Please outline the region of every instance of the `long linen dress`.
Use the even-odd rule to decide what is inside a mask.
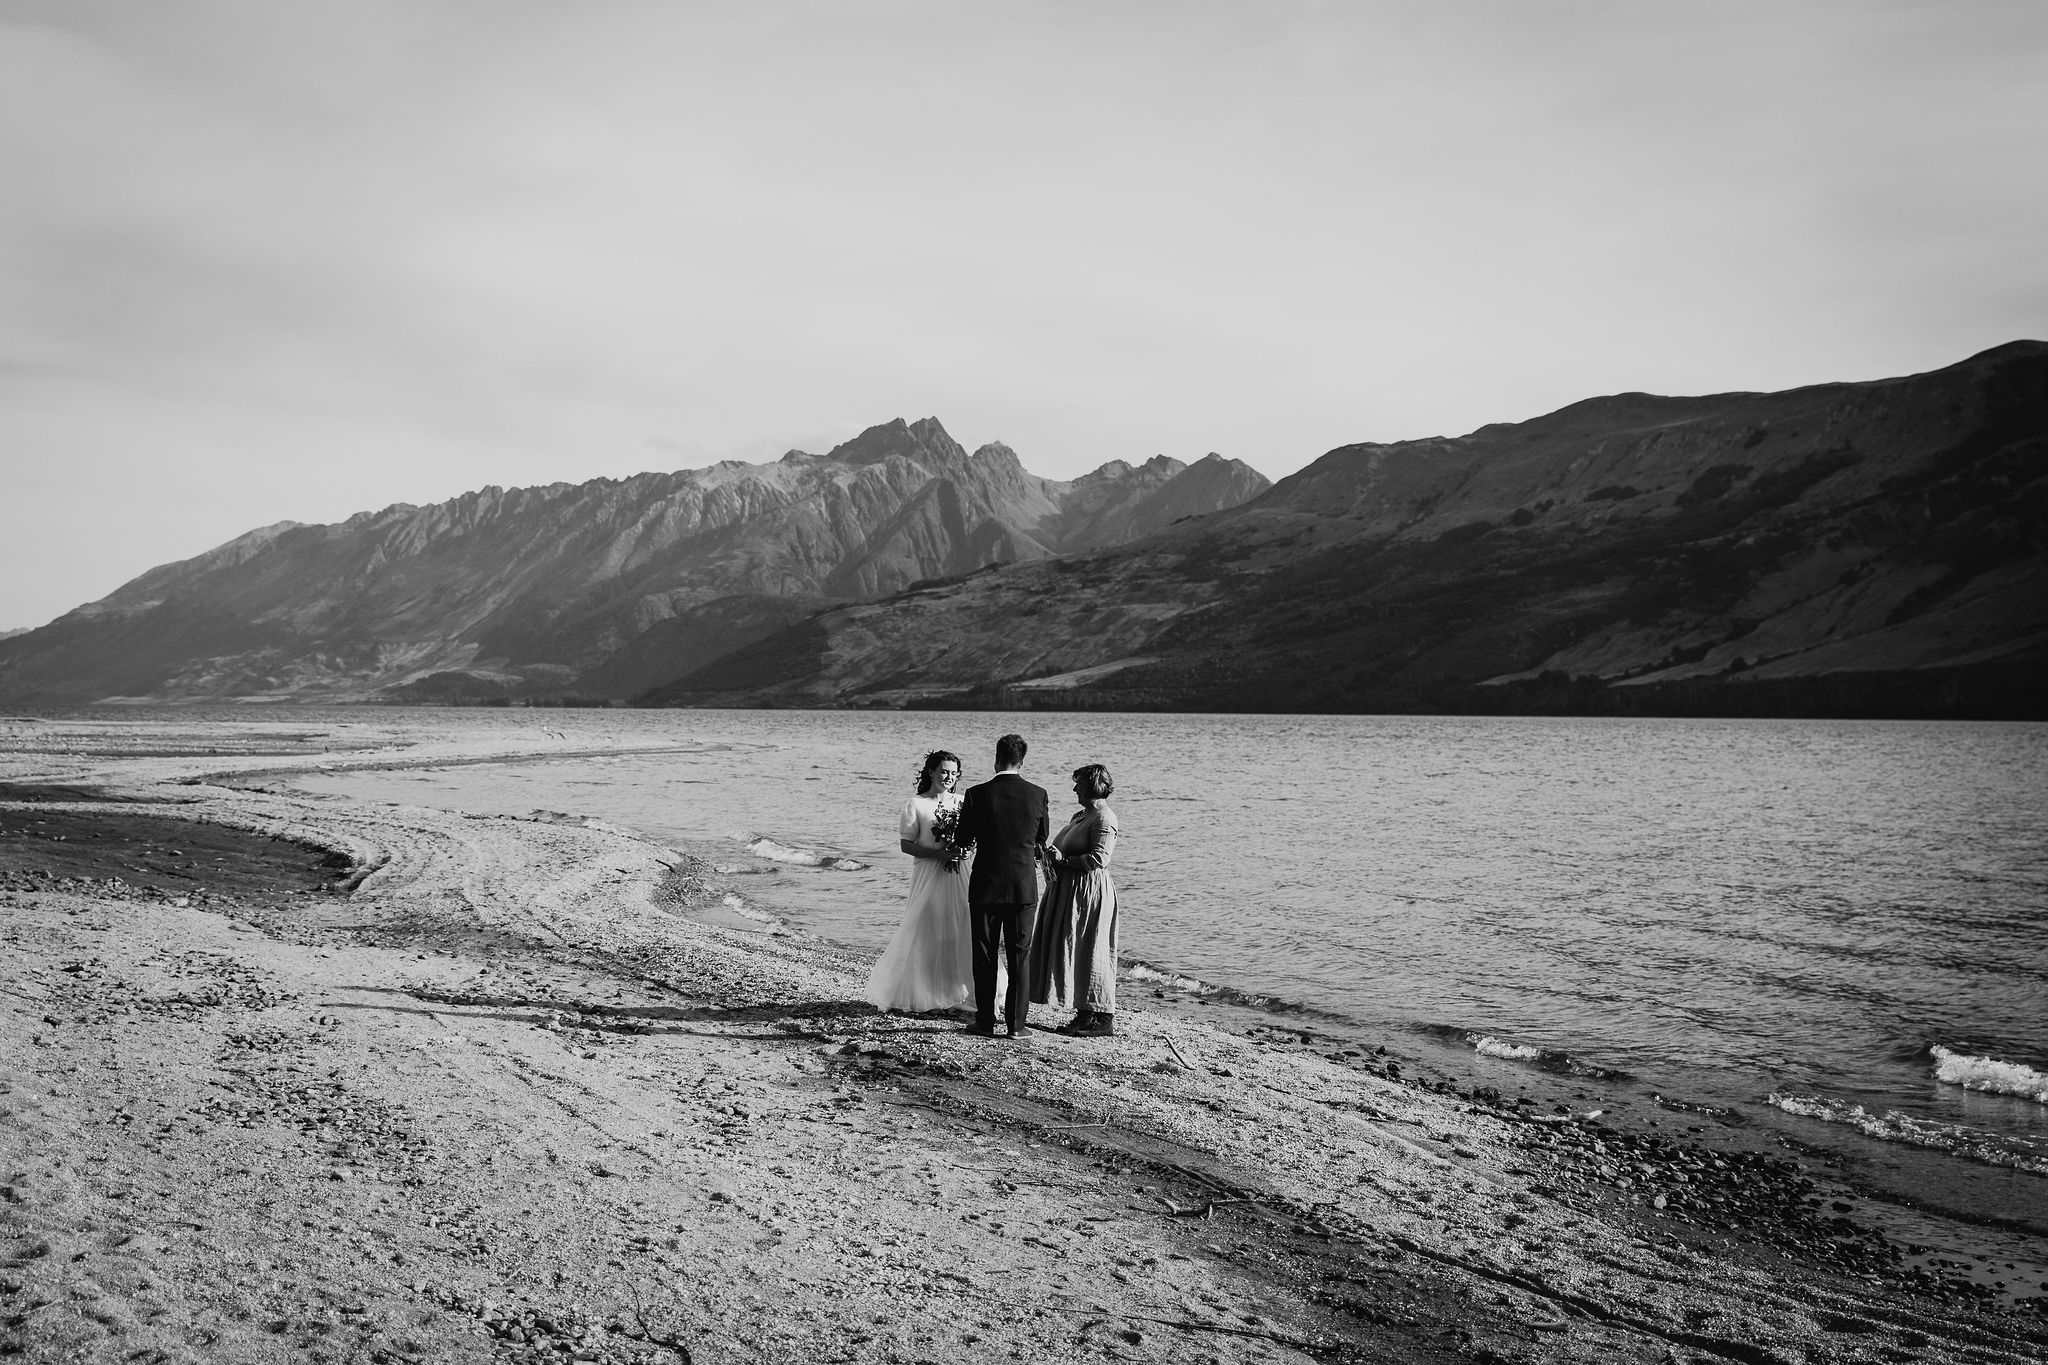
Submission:
[[[1032,1001],[1105,1014],[1114,1014],[1118,932],[1117,890],[1108,870],[1119,832],[1115,814],[1104,801],[1096,801],[1077,812],[1052,840],[1063,856],[1041,898],[1032,946]]]
[[[972,991],[971,935],[966,892],[967,870],[948,871],[940,860],[914,859],[906,909],[899,928],[870,975],[865,995],[877,1008],[910,1012],[950,1009],[965,1003]],[[957,808],[962,797],[950,793],[938,798],[914,796],[904,808],[900,820],[900,837],[927,845],[939,842],[932,827],[941,805]]]

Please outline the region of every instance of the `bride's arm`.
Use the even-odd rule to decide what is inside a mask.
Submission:
[[[904,853],[915,858],[931,858],[943,856],[942,851],[936,847],[922,843],[918,837],[923,831],[916,802],[912,801],[905,806],[899,822],[899,846]]]
[[[899,830],[899,846],[903,853],[914,858],[941,860],[952,860],[960,851],[955,847],[940,843],[926,843],[920,838],[925,832],[926,828],[914,800],[904,810]]]

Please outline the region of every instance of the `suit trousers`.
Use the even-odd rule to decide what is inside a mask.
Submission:
[[[1009,1033],[1023,1034],[1029,1010],[1029,954],[1036,915],[1036,903],[982,903],[971,905],[972,961],[977,1026],[993,1030],[995,1023],[995,987],[999,952],[1003,955],[1008,974],[1004,1008]]]

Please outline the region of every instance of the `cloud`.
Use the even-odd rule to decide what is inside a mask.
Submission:
[[[1760,388],[1923,369],[2043,327],[2048,189],[2021,172],[2048,126],[2043,12],[2036,5],[1135,5],[354,3],[22,4],[0,7],[0,447],[9,490],[37,499],[9,528],[12,553],[43,566],[131,499],[121,543],[59,575],[2,573],[0,624],[49,616],[148,567],[281,517],[316,521],[475,487],[628,474],[651,462],[650,440],[706,455],[828,445],[877,420],[936,414],[968,445],[1000,437],[1043,473],[1068,477],[1109,459],[1223,450],[1278,476],[1342,442],[1458,432],[1611,390]]]

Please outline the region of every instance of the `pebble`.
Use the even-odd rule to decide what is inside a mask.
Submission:
[[[1876,1231],[1839,1216],[1850,1207],[1835,1200],[1836,1217],[1825,1217],[1811,1181],[1794,1162],[1759,1153],[1717,1153],[1682,1139],[1626,1132],[1591,1122],[1591,1114],[1559,1123],[1549,1116],[1525,1115],[1502,1109],[1497,1114],[1526,1126],[1516,1144],[1525,1151],[1546,1153],[1554,1164],[1556,1184],[1531,1186],[1537,1193],[1580,1195],[1602,1186],[1625,1198],[1643,1186],[1650,1195],[1645,1204],[1661,1216],[1720,1230],[1740,1230],[1745,1236],[1845,1270],[1897,1277],[1910,1274],[1902,1269],[1905,1251]]]

